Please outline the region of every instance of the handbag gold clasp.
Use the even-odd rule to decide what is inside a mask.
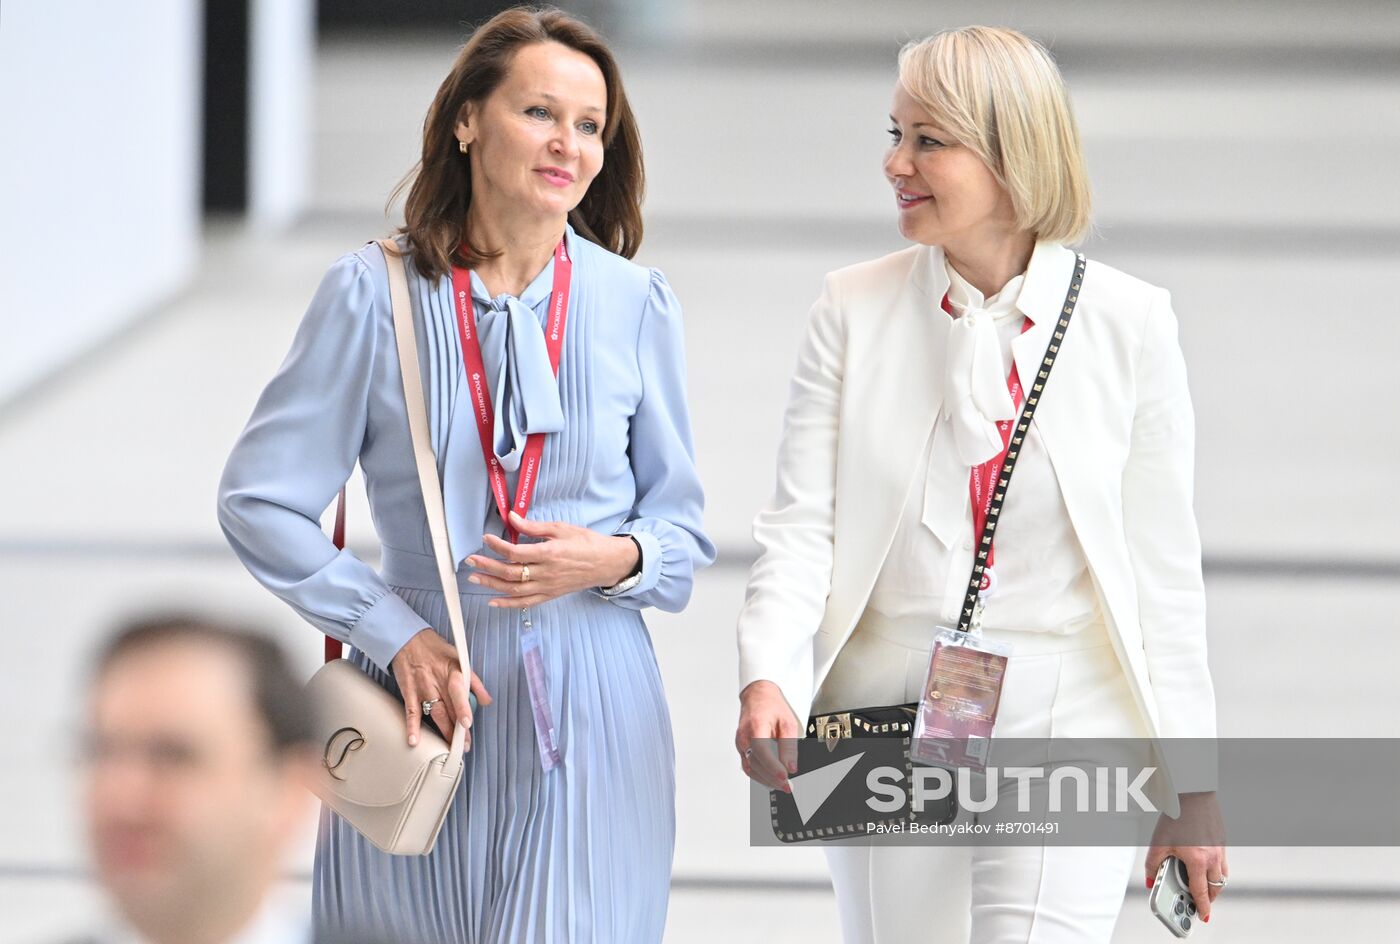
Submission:
[[[851,737],[851,715],[849,711],[837,714],[821,716],[817,717],[817,736],[823,739],[829,752],[835,750],[837,740]]]

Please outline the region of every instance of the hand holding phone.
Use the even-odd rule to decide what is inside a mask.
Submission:
[[[1167,855],[1160,865],[1149,896],[1149,908],[1177,938],[1188,937],[1195,922],[1197,910],[1189,890],[1189,880],[1184,863],[1174,855]]]

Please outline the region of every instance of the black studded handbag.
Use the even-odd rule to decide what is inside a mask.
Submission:
[[[918,702],[908,704],[845,710],[814,715],[809,719],[805,737],[798,742],[798,771],[830,770],[841,779],[815,810],[803,809],[805,785],[794,786],[794,793],[770,790],[770,816],[775,837],[786,843],[849,838],[894,831],[916,821],[910,788],[914,772],[909,753]],[[876,815],[864,804],[868,795],[867,776],[880,767],[894,768],[900,778],[902,801],[898,808]],[[950,822],[957,811],[952,796],[926,808],[917,816],[917,822]]]

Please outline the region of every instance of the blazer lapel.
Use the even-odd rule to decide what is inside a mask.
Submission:
[[[1073,417],[1076,412],[1065,405],[1075,402],[1077,391],[1082,390],[1081,378],[1073,376],[1075,361],[1073,354],[1075,327],[1073,318],[1064,338],[1070,346],[1057,353],[1057,361],[1050,375],[1053,379],[1044,389],[1047,399],[1038,406],[1033,424],[1059,481],[1069,515],[1087,555],[1092,555],[1096,548],[1091,547],[1095,532],[1088,513],[1090,505],[1077,491],[1087,481],[1076,472],[1079,460],[1086,459],[1079,438],[1082,424],[1056,422],[1058,416]],[[1028,391],[1042,381],[1042,364],[1048,346],[1056,332],[1076,262],[1075,253],[1057,243],[1042,241],[1035,245],[1017,306],[1033,321],[1033,326],[1012,340],[1012,353],[1023,387]]]
[[[1077,473],[1082,461],[1094,462],[1085,451],[1090,446],[1080,441],[1081,424],[1071,421],[1077,415],[1073,405],[1085,389],[1082,376],[1076,376],[1076,367],[1085,367],[1074,355],[1076,338],[1075,314],[1065,335],[1066,346],[1061,350],[1044,391],[1046,398],[1038,407],[1033,424],[1057,476],[1069,515],[1087,555],[1092,556],[1097,549],[1091,545],[1097,532],[1090,512],[1093,502],[1079,490],[1092,480]],[[1028,390],[1041,381],[1042,364],[1048,345],[1056,332],[1076,262],[1075,253],[1059,244],[1041,241],[1035,246],[1017,306],[1033,321],[1033,326],[1012,340],[1013,357],[1023,385]],[[1057,422],[1060,417],[1070,418],[1071,422]]]
[[[948,285],[940,251],[927,246],[917,253],[910,278],[885,319],[871,319],[878,336],[869,339],[873,351],[879,351],[866,365],[857,368],[870,380],[866,395],[857,399],[871,427],[861,439],[873,448],[867,460],[884,471],[876,477],[882,486],[881,493],[870,497],[875,503],[867,511],[878,508],[885,524],[878,533],[886,544],[896,528],[914,474],[944,399],[943,369],[951,319],[938,305]]]
[[[1086,316],[1076,308],[1045,392],[1047,398],[1037,409],[1034,425],[1053,468],[1071,522],[1095,579],[1112,568],[1113,552],[1102,540],[1111,533],[1113,510],[1105,502],[1111,491],[1103,487],[1102,471],[1108,460],[1094,431],[1101,425],[1084,419],[1093,414],[1093,399],[1105,396],[1095,375],[1099,367],[1092,352],[1092,335],[1085,324],[1075,324]],[[1034,322],[1034,326],[1013,340],[1013,355],[1023,384],[1038,383],[1045,351],[1057,327],[1075,267],[1075,253],[1057,243],[1040,242],[1034,250],[1018,305]],[[1111,593],[1104,599],[1115,619],[1122,603]]]
[[[938,304],[948,286],[940,249],[919,246],[908,278],[889,307],[852,319],[848,341],[847,388],[843,395],[842,455],[847,474],[844,478],[862,492],[841,494],[837,507],[836,533],[864,535],[864,540],[837,543],[838,572],[854,576],[832,592],[846,598],[838,601],[858,616],[884,560],[907,500],[911,484],[943,400],[943,369],[950,319]],[[848,632],[851,626],[841,626],[837,632]]]
[[[1075,253],[1057,243],[1041,241],[1034,248],[1017,305],[1033,322],[1033,326],[1013,339],[1011,346],[1014,360],[1023,385],[1028,391],[1038,379],[1042,361],[1059,319],[1075,263]]]

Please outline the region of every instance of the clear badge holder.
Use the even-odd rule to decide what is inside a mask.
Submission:
[[[978,772],[985,769],[1011,646],[983,638],[980,624],[982,605],[979,600],[970,629],[966,632],[946,625],[937,626],[932,654],[916,717],[911,748],[911,760],[916,763],[936,766],[965,767]]]
[[[552,716],[550,705],[547,678],[542,649],[542,636],[538,629],[534,628],[527,609],[522,612],[523,626],[520,638],[523,663],[525,671],[539,753],[544,772],[548,772],[563,764],[557,741],[557,732]]]

